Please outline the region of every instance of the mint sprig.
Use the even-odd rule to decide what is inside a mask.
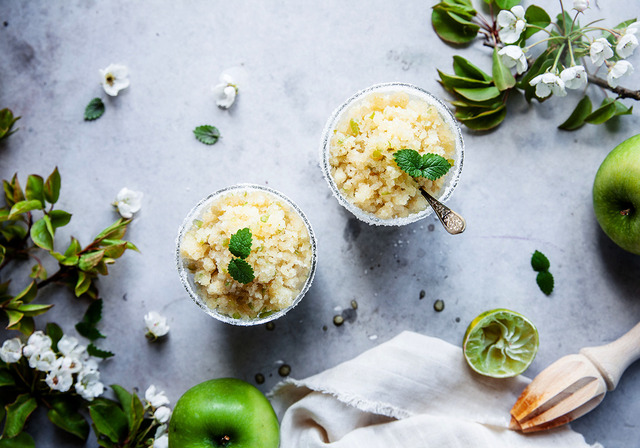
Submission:
[[[228,271],[231,276],[237,281],[244,284],[249,283],[255,279],[253,268],[243,259],[235,258],[231,260],[228,266]]]
[[[229,243],[229,249],[232,254],[237,257],[244,259],[249,256],[252,244],[252,234],[250,228],[244,228],[239,230],[231,236]]]
[[[536,282],[543,293],[547,295],[551,294],[554,288],[554,277],[549,271],[550,263],[547,257],[542,253],[537,250],[532,254],[531,261],[531,265],[534,271],[538,272],[536,279]]]
[[[232,235],[229,241],[229,250],[234,256],[239,257],[231,260],[227,269],[232,278],[237,281],[244,284],[250,283],[255,278],[253,269],[245,260],[250,254],[252,243],[252,234],[250,228],[242,228]]]
[[[424,177],[431,180],[436,180],[446,174],[452,166],[447,159],[437,154],[429,153],[421,155],[416,150],[404,148],[397,151],[393,154],[394,159],[399,168],[408,174],[413,177]]]
[[[101,117],[105,111],[105,106],[103,102],[100,98],[93,98],[85,108],[84,119],[88,121],[92,121],[97,119]]]
[[[210,145],[216,144],[220,137],[220,133],[218,129],[214,126],[208,125],[203,125],[195,128],[193,132],[197,140],[205,144]]]

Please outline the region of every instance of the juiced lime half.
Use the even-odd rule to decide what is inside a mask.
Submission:
[[[463,351],[467,362],[473,370],[483,375],[498,378],[513,377],[525,371],[534,359],[538,349],[539,341],[538,332],[532,322],[519,313],[505,309],[495,309],[482,313],[471,322],[466,331],[463,342]]]

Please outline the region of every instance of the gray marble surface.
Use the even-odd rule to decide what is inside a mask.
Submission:
[[[623,252],[603,235],[592,213],[591,188],[595,172],[610,149],[640,129],[637,112],[605,126],[588,125],[574,134],[556,130],[578,101],[577,94],[530,105],[520,98],[510,98],[508,119],[497,131],[483,135],[465,130],[466,156],[461,180],[449,204],[467,218],[467,231],[455,238],[445,233],[433,216],[402,228],[375,228],[358,222],[333,199],[318,166],[318,145],[323,125],[334,108],[357,90],[379,82],[408,81],[446,98],[437,81],[436,67],[451,73],[452,55],[460,54],[489,70],[488,48],[478,45],[457,51],[438,40],[430,25],[430,2],[340,1],[311,2],[242,0],[234,2],[206,1],[0,1],[0,105],[22,116],[17,133],[0,144],[0,172],[5,179],[17,171],[23,184],[29,173],[47,174],[57,165],[63,178],[59,207],[74,214],[71,223],[56,236],[60,248],[74,234],[83,244],[118,217],[110,203],[123,185],[144,192],[143,207],[127,233],[142,253],[127,253],[99,283],[105,306],[101,331],[108,337],[100,343],[117,354],[100,368],[105,382],[143,390],[152,383],[165,390],[174,403],[189,386],[213,377],[234,376],[253,382],[258,372],[267,378],[259,387],[268,392],[280,379],[278,369],[283,362],[291,366],[291,377],[304,378],[352,357],[408,329],[460,344],[466,326],[480,311],[503,306],[526,314],[540,329],[540,353],[526,374],[532,376],[561,356],[615,339],[640,320],[640,257]],[[180,221],[197,201],[216,189],[244,181],[267,185],[288,195],[305,211],[317,234],[320,257],[315,282],[300,305],[276,323],[275,329],[233,327],[213,320],[192,303],[180,283],[174,263],[174,242]],[[590,442],[599,441],[607,447],[640,447],[640,364],[634,364],[598,408],[572,425]],[[88,303],[72,297],[62,286],[45,288],[36,301],[56,304],[37,324],[56,321],[72,334]],[[115,98],[107,98],[98,83],[98,69],[120,62],[130,67],[131,86]],[[210,90],[223,70],[233,70],[240,84],[240,96],[231,110],[217,109]],[[557,284],[550,298],[539,292],[529,260],[534,249],[547,253]],[[599,0],[588,17],[606,17],[610,26],[640,13],[638,3]],[[39,412],[29,428],[40,447],[80,446],[49,425]],[[164,342],[151,344],[144,337],[143,314],[154,309],[169,317],[170,333]],[[201,124],[215,124],[224,136],[216,146],[205,146],[193,138],[192,129]],[[83,122],[83,108],[96,95],[105,99],[106,113],[96,122]],[[432,305],[437,298],[445,301],[445,311],[436,314]],[[640,89],[637,75],[623,81],[628,88]],[[555,12],[558,2],[546,0],[537,3]],[[331,322],[336,313],[347,317],[339,328]],[[97,446],[92,435],[85,446]],[[14,288],[27,281],[16,277]],[[3,339],[15,334],[2,330]]]

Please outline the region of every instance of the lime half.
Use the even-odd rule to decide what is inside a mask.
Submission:
[[[513,377],[525,371],[532,362],[536,355],[539,343],[538,332],[532,322],[519,313],[505,309],[495,309],[482,313],[471,322],[466,331],[463,342],[463,351],[467,362],[473,370],[483,375],[498,378]]]

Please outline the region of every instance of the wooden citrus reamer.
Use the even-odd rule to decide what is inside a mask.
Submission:
[[[640,357],[640,322],[627,333],[615,341],[602,346],[582,348],[579,353],[562,357],[541,372],[524,390],[511,410],[511,429],[530,432],[553,428],[569,422],[594,409],[603,399],[607,390],[615,389],[621,376],[628,366]]]

